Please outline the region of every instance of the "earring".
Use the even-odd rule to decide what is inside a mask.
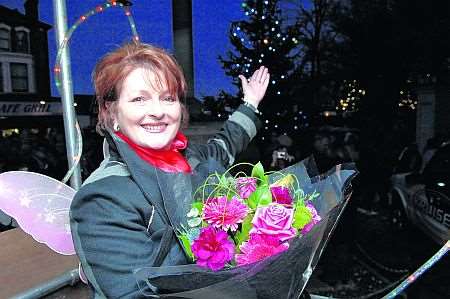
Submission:
[[[113,126],[113,130],[116,132],[118,132],[120,129],[119,124],[116,122],[114,122]]]

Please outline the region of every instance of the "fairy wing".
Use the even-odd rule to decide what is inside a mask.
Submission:
[[[12,171],[0,174],[0,210],[1,210],[16,220],[18,224],[24,231],[32,236],[36,241],[43,243],[56,252],[65,255],[73,255],[75,252],[70,230],[69,219],[69,208],[76,191],[72,188],[50,177],[37,173],[21,171]]]

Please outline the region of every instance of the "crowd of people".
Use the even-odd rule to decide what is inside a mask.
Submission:
[[[2,135],[0,135],[0,173],[8,171],[13,171],[17,170],[37,172],[59,180],[63,178],[68,169],[67,155],[63,128],[24,128],[15,130],[4,130]],[[92,129],[86,129],[82,131],[83,139],[83,153],[80,164],[83,178],[86,178],[98,165],[101,159],[101,144],[102,140]]]

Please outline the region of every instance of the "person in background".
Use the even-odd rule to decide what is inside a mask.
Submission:
[[[108,54],[99,61],[93,73],[93,80],[99,109],[97,131],[107,139],[104,148],[105,158],[97,170],[90,175],[76,194],[71,206],[70,217],[73,241],[85,275],[96,298],[140,298],[147,294],[158,293],[158,290],[140,289],[133,274],[133,269],[146,266],[160,267],[187,263],[187,259],[174,232],[181,224],[186,223],[186,215],[189,211],[193,192],[213,171],[222,172],[233,163],[236,155],[245,149],[261,125],[257,109],[266,91],[270,76],[267,68],[262,66],[248,79],[240,75],[245,100],[224,124],[221,130],[205,144],[191,144],[181,132],[188,119],[187,110],[183,103],[186,90],[185,79],[179,66],[172,56],[161,49],[147,44],[127,44]]]

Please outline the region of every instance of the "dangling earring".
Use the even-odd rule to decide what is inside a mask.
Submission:
[[[114,122],[113,126],[113,130],[116,132],[118,132],[120,129],[119,124],[116,122]]]

